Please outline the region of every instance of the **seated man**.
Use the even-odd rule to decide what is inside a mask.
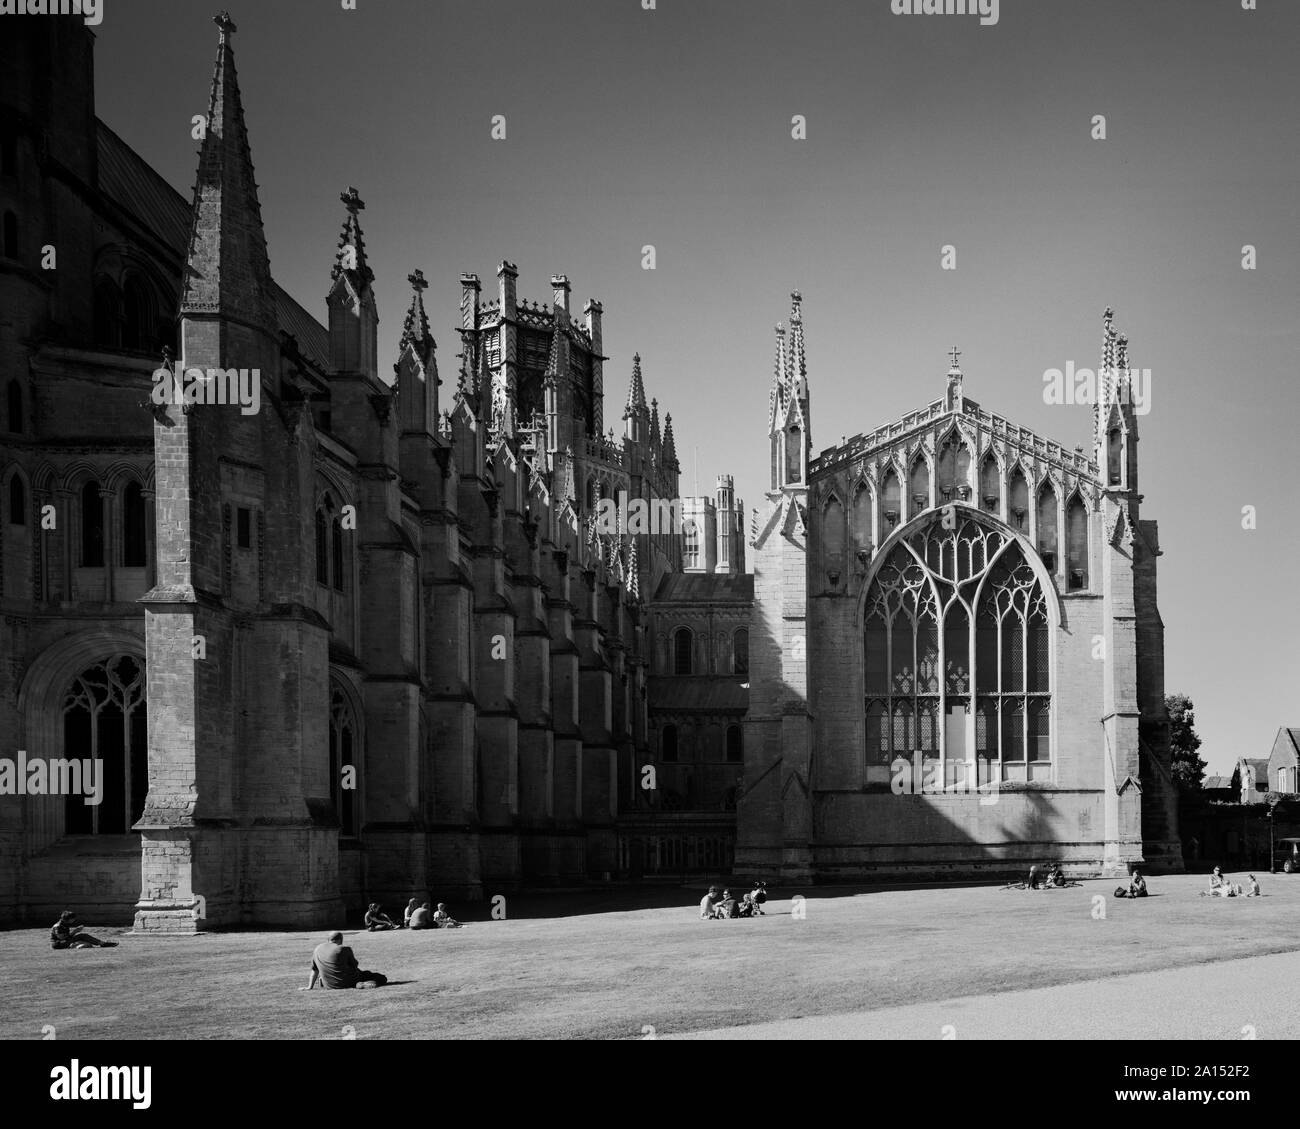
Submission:
[[[1049,878],[1049,882],[1053,887],[1062,888],[1068,884],[1063,869],[1059,863],[1054,866]]]
[[[387,984],[384,974],[360,969],[352,949],[343,945],[343,933],[336,931],[330,935],[327,941],[317,946],[313,953],[310,979],[305,991],[314,988],[318,982],[330,989],[373,988]]]
[[[1247,897],[1256,897],[1261,896],[1260,891],[1260,886],[1255,876],[1252,874],[1248,876],[1248,889],[1245,895]]]
[[[427,901],[414,910],[409,917],[408,927],[412,930],[418,930],[436,928],[430,905]]]
[[[727,918],[734,918],[739,916],[737,901],[731,893],[729,889],[725,889],[717,908],[718,917]]]
[[[1139,870],[1135,869],[1132,875],[1128,893],[1129,898],[1148,897],[1147,887],[1145,878],[1141,875]]]
[[[705,896],[701,899],[700,906],[700,917],[703,919],[712,919],[719,916],[716,910],[716,904],[719,900],[719,895],[716,886],[710,886]]]
[[[397,929],[396,924],[383,912],[379,903],[371,903],[365,916],[365,928],[369,931],[383,931]]]
[[[63,911],[58,920],[51,929],[51,948],[55,950],[74,948],[117,947],[117,941],[102,941],[86,933],[80,931],[80,926],[72,911]]]
[[[411,920],[419,905],[416,898],[411,898],[404,912],[404,920],[403,927],[407,928],[411,928]]]
[[[462,923],[450,917],[446,909],[445,903],[438,903],[437,908],[433,915],[434,928],[457,928],[462,927]]]

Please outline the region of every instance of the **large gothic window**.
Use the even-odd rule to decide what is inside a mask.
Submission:
[[[355,716],[350,703],[342,690],[335,688],[331,693],[329,738],[331,793],[340,826],[340,833],[345,836],[356,836],[358,832],[357,777],[358,730]]]
[[[86,804],[86,780],[80,793],[66,795],[66,835],[124,834],[141,818],[148,789],[146,691],[143,661],[121,654],[95,666],[75,678],[64,699],[64,759],[85,765],[87,761],[94,763],[94,781],[100,789],[98,804]]]
[[[948,531],[938,517],[897,544],[871,581],[864,608],[865,696],[868,782],[889,782],[897,757],[922,768],[923,780],[971,786],[1003,781],[1049,780],[1051,772],[1050,624],[1043,587],[1014,539],[970,516]]]

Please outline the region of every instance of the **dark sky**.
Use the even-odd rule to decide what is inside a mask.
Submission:
[[[788,315],[790,289],[803,290],[815,448],[879,425],[942,395],[949,347],[960,346],[969,397],[1066,445],[1090,444],[1090,408],[1044,403],[1044,371],[1098,363],[1102,308],[1111,303],[1136,365],[1151,370],[1151,412],[1140,419],[1142,516],[1159,520],[1168,689],[1191,694],[1212,770],[1228,772],[1238,755],[1265,756],[1278,725],[1300,725],[1296,437],[1300,282],[1299,1],[1262,0],[1252,13],[1233,0],[1002,0],[996,26],[959,16],[893,16],[888,0],[662,0],[649,12],[636,0],[358,0],[353,12],[336,0],[235,0],[235,48],[275,276],[320,318],[347,185],[358,186],[381,316],[381,367],[388,372],[408,297],[407,273],[422,267],[443,372],[454,371],[459,272],[475,271],[492,293],[500,259],[518,264],[520,296],[550,301],[549,276],[567,272],[578,304],[595,295],[605,303],[606,419],[618,427],[634,350],[642,353],[647,389],[674,417],[686,494],[730,471],[748,505],[760,504],[767,466],[766,413],[775,323]],[[188,197],[196,163],[189,119],[205,110],[216,41],[214,0],[106,0],[97,49],[98,113]],[[1258,248],[1258,270],[1241,270],[1242,245]],[[942,245],[956,246],[957,270],[940,270]],[[807,141],[791,139],[792,115],[806,115]],[[1090,138],[1093,114],[1107,116],[1107,140]],[[642,245],[656,246],[657,270],[641,270]],[[506,140],[490,138],[494,114],[506,115]],[[1242,530],[1244,505],[1256,506],[1258,529]]]

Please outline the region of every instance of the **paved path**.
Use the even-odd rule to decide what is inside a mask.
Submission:
[[[1256,1039],[1300,1039],[1300,952],[1246,958],[1044,988],[982,995],[840,1015],[810,1017],[676,1035],[660,1030],[658,1038],[740,1039],[939,1039],[945,1036],[961,1039],[1245,1039],[1243,1028],[1252,1027]],[[955,954],[945,953],[942,959],[955,959]]]

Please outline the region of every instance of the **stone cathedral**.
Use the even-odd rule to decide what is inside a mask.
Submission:
[[[1181,871],[1164,693],[1162,624],[1156,602],[1157,524],[1140,516],[1138,432],[1127,340],[1105,312],[1092,456],[1063,447],[984,409],[966,394],[955,349],[944,398],[814,456],[810,436],[811,406],[800,302],[796,292],[788,336],[778,327],[775,372],[769,396],[770,491],[754,535],[749,703],[745,722],[745,785],[738,811],[735,868],[799,879],[1018,870],[1051,859],[1080,874],[1121,874],[1134,864]]]
[[[94,113],[93,36],[79,18],[14,19],[0,44],[0,922],[44,922],[65,907],[162,933],[244,925],[335,926],[370,901],[469,900],[530,886],[751,876],[790,881],[1012,868],[1053,856],[1083,874],[1178,862],[1163,696],[1162,628],[1155,602],[1156,524],[1139,516],[1136,418],[1125,395],[1126,343],[1106,320],[1103,395],[1092,459],[1042,439],[966,399],[955,354],[944,400],[814,457],[800,295],[781,333],[769,405],[770,492],[750,522],[727,474],[712,497],[680,498],[676,436],[632,357],[620,432],[607,420],[601,303],[574,304],[566,276],[552,276],[546,303],[524,299],[513,263],[499,263],[492,296],[468,273],[447,334],[460,349],[441,365],[419,269],[410,274],[397,358],[379,363],[377,305],[357,190],[342,193],[338,241],[321,240],[321,321],[273,280],[234,58],[234,24],[223,16],[192,198],[182,197]],[[601,528],[601,502],[626,497],[686,522]],[[96,793],[53,787],[55,769],[94,777]],[[898,793],[898,765],[914,765],[929,785]],[[49,766],[50,780],[11,785],[24,764]]]

